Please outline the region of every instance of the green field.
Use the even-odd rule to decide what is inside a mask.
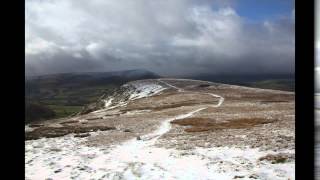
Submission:
[[[69,116],[80,111],[84,107],[82,106],[71,106],[55,105],[48,105],[48,107],[54,111],[56,115],[55,114],[55,118],[59,118]]]
[[[38,93],[29,93],[27,97],[26,96],[27,103],[35,103],[42,106],[44,108],[48,108],[53,111],[55,115],[49,118],[42,118],[45,119],[59,118],[66,117],[72,115],[81,111],[85,105],[95,102],[104,94],[109,93],[117,87],[117,85],[109,84],[111,85],[99,86],[92,86],[89,88],[85,87],[71,88],[67,88],[56,86],[58,87],[43,87],[39,89]],[[38,119],[41,120],[43,119]]]

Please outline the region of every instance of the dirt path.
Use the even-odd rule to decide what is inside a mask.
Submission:
[[[177,90],[179,92],[189,92],[202,94],[206,94],[219,98],[219,100],[218,104],[208,105],[206,106],[208,107],[203,107],[196,110],[190,112],[186,114],[182,114],[175,117],[164,120],[161,124],[159,128],[155,131],[149,134],[143,136],[141,139],[143,142],[145,144],[139,147],[145,147],[148,145],[153,145],[157,139],[167,132],[171,129],[171,124],[170,122],[174,120],[183,119],[191,116],[196,113],[208,108],[209,107],[220,107],[224,100],[224,98],[218,95],[210,93],[202,93],[190,91],[187,91],[181,88],[177,87],[162,80],[158,79],[157,81],[166,85],[172,88]],[[137,142],[138,141],[133,141],[133,143]],[[136,146],[134,145],[129,145],[132,146]],[[127,149],[129,148],[125,148],[123,149]]]

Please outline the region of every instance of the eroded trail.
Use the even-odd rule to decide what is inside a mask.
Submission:
[[[153,146],[159,138],[171,129],[171,121],[190,117],[199,112],[209,107],[219,107],[223,102],[224,98],[215,94],[207,93],[212,96],[220,98],[218,104],[209,105],[206,107],[201,107],[190,112],[178,115],[174,117],[163,120],[159,128],[155,131],[149,134],[142,136],[140,140],[133,139],[122,144],[113,149],[110,153],[110,161],[113,161],[114,167],[110,172],[108,176],[112,177],[121,176],[130,177],[130,176],[142,179],[156,179],[163,174],[163,177],[177,179],[194,179],[205,173],[206,169],[200,169],[204,167],[205,162],[199,159],[185,158],[176,158],[173,151],[162,148],[158,148]],[[179,92],[186,92],[185,90],[158,79],[159,82],[163,83]],[[204,163],[199,167],[193,168],[195,162],[200,163]],[[188,161],[194,162],[190,165]],[[112,157],[119,157],[115,159]]]
[[[146,135],[140,138],[144,141],[145,141],[145,144],[152,145],[154,144],[156,140],[164,134],[168,132],[171,128],[171,126],[170,122],[174,120],[183,119],[189,117],[198,112],[207,108],[199,108],[199,109],[192,111],[186,114],[182,114],[175,117],[164,120],[158,129],[152,133]]]

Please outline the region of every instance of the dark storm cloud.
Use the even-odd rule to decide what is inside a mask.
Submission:
[[[28,0],[26,4],[26,74],[33,74],[68,72],[95,71],[108,71],[138,68],[144,68],[163,75],[173,75],[190,74],[202,72],[229,73],[290,73],[294,72],[294,16],[286,17],[280,17],[275,20],[256,23],[250,23],[244,17],[240,17],[232,5],[233,1],[185,0],[168,0],[158,1],[138,0],[134,1],[96,0],[89,1],[81,0],[56,0],[48,1]]]

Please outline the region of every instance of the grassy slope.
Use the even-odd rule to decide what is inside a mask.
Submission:
[[[221,75],[205,74],[201,74],[203,75],[198,75],[186,77],[183,78],[195,79],[209,81],[213,82],[229,84],[245,86],[252,87],[267,89],[271,89],[289,91],[295,91],[295,82],[294,75],[290,74],[276,75],[267,75],[269,74],[263,75],[258,75],[254,74],[250,75]]]
[[[249,86],[254,87],[266,89],[272,89],[288,91],[295,91],[295,81],[290,79],[278,79],[276,80],[268,80],[260,81],[249,83],[248,84]]]
[[[59,118],[68,116],[78,112],[82,109],[84,105],[97,101],[99,97],[100,97],[105,93],[111,92],[111,91],[120,85],[114,84],[108,84],[110,85],[102,86],[81,87],[75,88],[67,88],[59,86],[55,87],[48,87],[44,86],[39,88],[40,93],[33,93],[27,94],[27,101],[30,102],[36,102],[36,103],[47,107],[55,112],[55,118]]]
[[[110,73],[93,73],[63,74],[44,76],[26,80],[25,90],[27,103],[34,103],[54,111],[55,115],[54,117],[50,116],[50,118],[59,118],[69,116],[78,112],[86,105],[96,101],[104,94],[108,94],[121,85],[129,81],[134,80],[150,78],[157,78],[158,76],[150,72],[143,72],[139,71],[130,71],[120,72],[116,75],[110,75]],[[37,112],[30,112],[25,116],[32,115]],[[25,117],[28,119],[32,121],[32,117]],[[48,119],[47,117],[42,119]]]

